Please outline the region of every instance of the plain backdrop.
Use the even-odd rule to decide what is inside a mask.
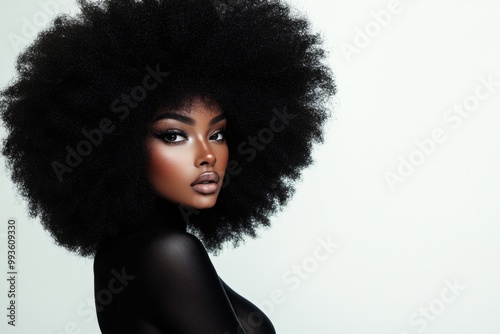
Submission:
[[[294,198],[284,210],[272,219],[273,225],[235,250],[230,245],[218,256],[212,258],[220,276],[235,290],[264,309],[273,322],[278,333],[412,334],[417,333],[464,334],[472,333],[495,334],[500,333],[500,207],[500,160],[498,153],[500,142],[500,78],[499,3],[492,0],[393,1],[383,0],[290,0],[295,9],[309,18],[315,31],[321,32],[338,85],[338,93],[331,103],[334,116],[328,127],[326,142],[315,150],[315,164],[305,171]],[[37,221],[27,218],[25,204],[14,190],[2,160],[0,214],[0,290],[1,300],[0,333],[99,333],[93,306],[93,284],[92,261],[78,257],[56,246]],[[20,47],[32,40],[30,24],[42,30],[45,11],[72,12],[76,10],[73,0],[25,0],[0,4],[0,85],[5,86],[14,74],[14,62]],[[12,216],[18,223],[17,327],[7,326],[7,272],[6,223]]]

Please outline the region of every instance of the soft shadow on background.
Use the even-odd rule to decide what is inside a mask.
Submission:
[[[325,144],[315,150],[315,165],[306,171],[293,199],[267,230],[262,230],[258,239],[248,241],[236,250],[229,246],[217,257],[212,258],[220,276],[234,289],[266,311],[279,333],[385,333],[495,334],[500,332],[500,268],[500,172],[498,151],[500,144],[500,37],[499,3],[493,0],[432,2],[428,0],[408,1],[289,0],[295,8],[309,17],[315,30],[321,32],[337,79],[339,92],[331,104],[335,114],[329,126]],[[27,219],[25,205],[13,188],[2,161],[0,213],[0,254],[2,309],[1,333],[99,333],[93,301],[92,261],[78,257],[55,245],[37,221]],[[75,11],[74,0],[30,0],[0,5],[0,83],[3,88],[14,74],[14,58],[55,13]],[[7,271],[6,226],[8,219],[14,217],[18,224],[18,246],[17,327],[8,326],[6,317]]]

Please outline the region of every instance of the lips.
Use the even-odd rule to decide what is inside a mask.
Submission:
[[[219,187],[218,183],[220,179],[219,175],[215,172],[205,172],[200,175],[191,185],[195,191],[204,194],[212,194],[217,192]]]

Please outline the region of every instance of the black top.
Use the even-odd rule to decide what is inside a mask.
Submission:
[[[95,298],[98,322],[102,333],[107,334],[213,334],[251,333],[256,334],[275,334],[274,327],[265,314],[254,305],[228,287],[219,277],[202,243],[194,236],[180,229],[153,228],[129,236],[111,244],[106,244],[100,248],[94,260]]]

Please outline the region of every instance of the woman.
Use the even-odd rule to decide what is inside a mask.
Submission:
[[[77,18],[59,17],[18,59],[18,78],[2,92],[2,118],[9,132],[3,150],[20,191],[28,200],[31,216],[38,216],[59,245],[88,257],[94,257],[95,297],[98,320],[102,333],[274,333],[273,324],[259,309],[228,287],[218,276],[206,252],[220,251],[224,243],[230,241],[236,246],[247,236],[255,237],[258,227],[270,225],[269,217],[287,203],[302,169],[310,165],[312,144],[322,141],[323,125],[328,116],[325,103],[335,90],[331,72],[322,62],[324,55],[319,36],[311,33],[306,20],[294,14],[279,0],[256,0],[227,4],[201,0],[107,0],[99,3],[81,1],[82,12]]]

